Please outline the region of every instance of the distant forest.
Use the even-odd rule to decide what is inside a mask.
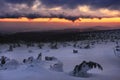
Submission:
[[[99,39],[103,40],[108,39],[112,40],[116,39],[120,39],[120,35],[118,34],[120,34],[120,30],[118,29],[116,30],[108,30],[92,31],[86,32],[74,31],[70,30],[72,31],[65,31],[67,30],[61,31],[56,31],[40,32],[23,32],[11,34],[5,34],[7,35],[0,34],[0,43],[7,43],[18,42],[22,41],[29,42],[52,42],[56,41],[58,42],[71,41],[86,40],[94,40]]]

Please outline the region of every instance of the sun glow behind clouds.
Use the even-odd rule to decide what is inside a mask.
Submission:
[[[114,16],[112,17],[116,16],[119,16],[120,15],[120,11],[114,10],[102,9],[101,9],[98,11],[109,16]]]
[[[25,28],[29,29],[30,30],[43,30],[54,29],[73,28],[88,28],[96,26],[110,26],[115,28],[115,27],[119,28],[120,26],[120,1],[118,0],[117,1],[113,0],[0,0],[0,31],[3,31],[11,29],[11,31],[17,29],[19,32],[20,28],[22,32],[22,30],[26,30]]]
[[[41,18],[29,19],[25,17],[20,17],[22,18],[8,18],[0,19],[0,22],[65,22],[63,23],[67,22],[65,23],[69,22],[73,22],[72,21],[64,19],[54,18]],[[73,23],[77,23],[88,22],[120,22],[120,17],[116,17],[112,18],[104,18],[100,19],[96,18],[91,19],[89,18],[79,18],[79,20],[77,20]]]
[[[78,7],[79,11],[86,12],[90,12],[90,7],[86,5],[82,6],[80,6]]]
[[[116,18],[104,18],[100,19],[96,18],[90,19],[81,19],[81,22],[120,22],[120,18],[118,17],[114,17]]]
[[[82,6],[79,6],[78,9],[81,14],[89,15],[99,17],[105,18],[106,17],[119,17],[120,15],[120,11],[116,10],[110,10],[106,8],[102,8],[95,10],[96,9],[91,9],[91,7],[86,5]]]

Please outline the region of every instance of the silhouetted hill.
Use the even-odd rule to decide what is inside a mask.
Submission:
[[[50,31],[36,32],[23,32],[11,34],[3,35],[5,36],[0,36],[1,40],[0,38],[0,42],[11,42],[22,41],[20,40],[25,41],[46,41],[44,42],[49,41],[64,41],[79,40],[83,40],[88,39],[91,34],[94,36],[99,35],[102,33],[105,35],[107,31],[107,34],[109,34],[113,33],[117,31],[118,32],[120,32],[120,29],[111,30],[107,30],[93,31],[94,30],[88,31],[83,31],[82,33],[80,29],[65,29],[63,30],[56,30]]]

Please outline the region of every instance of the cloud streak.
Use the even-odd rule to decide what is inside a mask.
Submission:
[[[32,6],[35,0],[1,0],[5,3],[9,3],[14,4],[26,4],[30,6]]]
[[[91,6],[91,7],[96,9],[97,8],[105,8],[117,10],[120,10],[120,4],[119,6],[120,2],[119,0],[115,1],[116,0],[40,0],[42,3],[48,7],[62,6],[66,8],[72,8],[73,9],[80,5],[87,5]]]

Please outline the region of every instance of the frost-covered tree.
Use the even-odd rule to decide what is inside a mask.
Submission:
[[[88,49],[90,48],[90,44],[88,44],[83,48]]]
[[[32,50],[28,50],[29,54],[30,53],[34,52]]]
[[[19,43],[17,43],[17,47],[21,47],[21,44]]]
[[[46,56],[45,55],[45,60],[49,61],[56,60],[57,60],[57,58],[53,56],[52,57]]]
[[[32,63],[34,59],[32,55],[31,57],[28,57],[27,61],[28,63]]]
[[[75,48],[77,47],[77,43],[76,41],[73,45],[74,49]]]
[[[50,65],[50,69],[55,71],[62,72],[63,72],[63,63],[60,61],[59,61],[53,65]]]
[[[87,71],[88,71],[94,68],[99,68],[97,69],[103,70],[102,66],[100,64],[90,61],[88,62],[84,61],[80,64],[75,66],[72,73],[74,76],[81,77],[88,77],[88,75]]]
[[[114,52],[115,56],[120,57],[120,46],[118,45],[114,48]]]
[[[51,43],[50,46],[51,49],[58,49],[58,45],[56,41],[55,43]]]
[[[3,67],[3,69],[15,69],[19,66],[19,62],[18,61],[14,59],[10,59],[10,60],[6,62],[6,63]]]
[[[17,47],[15,43],[13,44],[13,48],[16,48]]]
[[[26,63],[26,59],[23,59],[23,63]]]
[[[33,56],[29,57],[27,59],[23,59],[23,63],[25,63],[29,64],[33,62],[35,60]]]
[[[16,69],[19,64],[19,62],[17,60],[13,59],[9,59],[8,57],[2,56],[0,59],[0,66],[1,64],[0,68],[1,70],[10,69]]]
[[[27,48],[32,47],[34,47],[35,46],[33,42],[27,42],[26,44]]]
[[[41,61],[42,59],[42,53],[38,54],[37,60]]]
[[[78,53],[78,50],[75,50],[74,48],[73,53]]]
[[[13,46],[11,45],[9,45],[9,47],[8,51],[13,51]]]
[[[41,43],[39,43],[38,46],[41,50],[44,45]]]
[[[0,60],[1,62],[0,63],[2,67],[6,62],[5,57],[3,55]]]

